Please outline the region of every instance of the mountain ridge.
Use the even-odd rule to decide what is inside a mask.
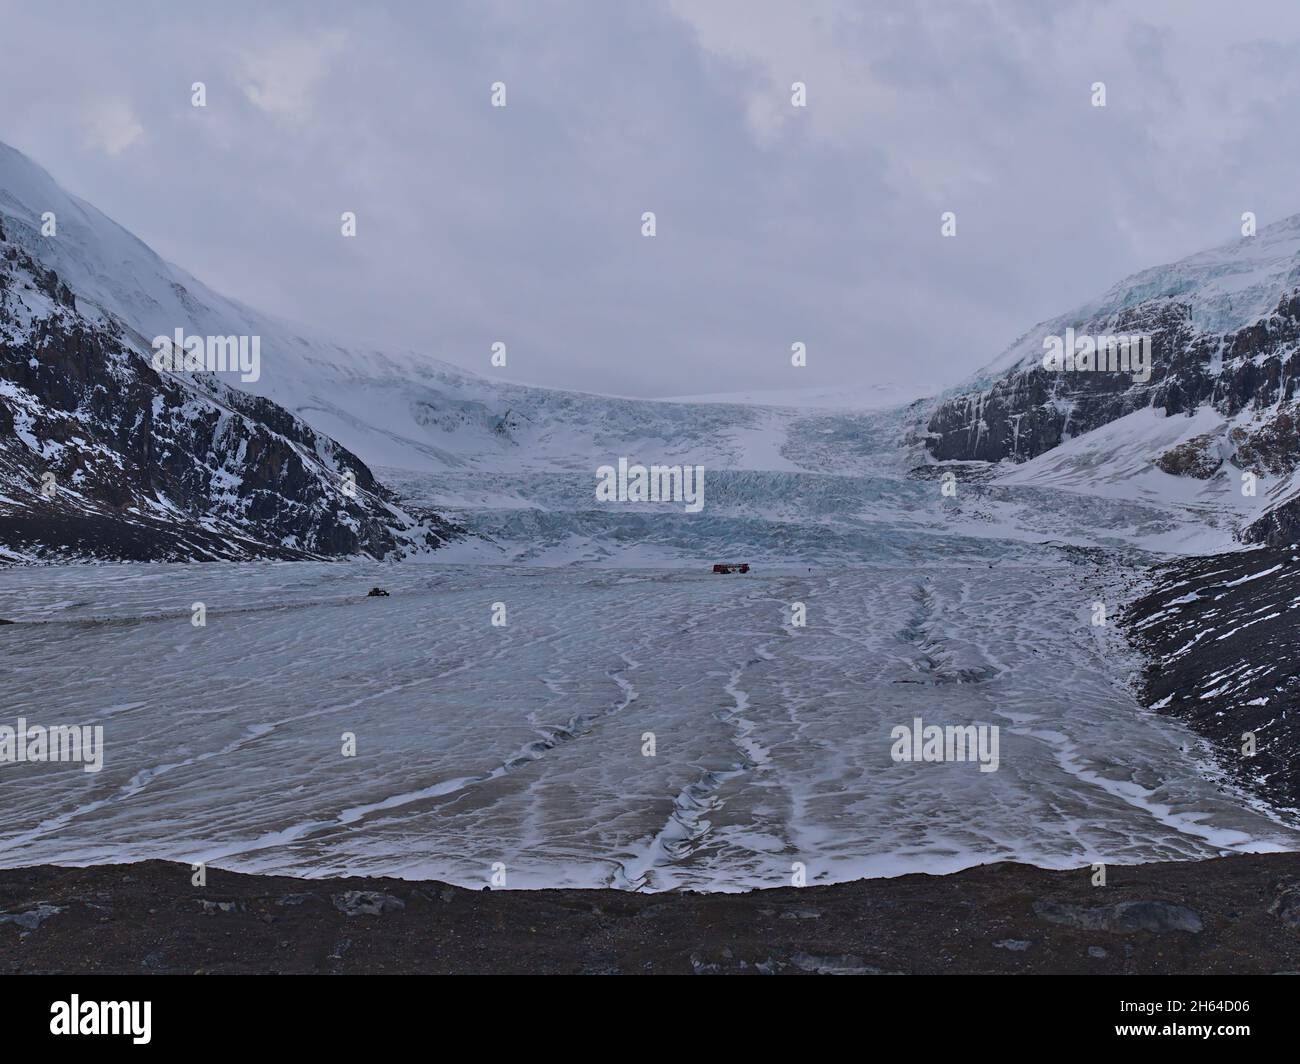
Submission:
[[[433,549],[457,533],[454,526],[431,513],[404,512],[356,456],[268,400],[236,391],[209,375],[158,372],[132,332],[103,310],[88,315],[67,282],[8,237],[9,216],[0,216],[0,559],[15,561],[69,559],[174,560],[332,557],[359,554],[375,556]]]
[[[219,294],[181,268],[167,263],[148,246],[90,204],[63,191],[47,172],[16,149],[0,144],[0,213],[11,216],[11,238],[66,280],[81,301],[116,318],[146,342],[180,327],[197,335],[251,334],[261,336],[262,374],[258,382],[227,381],[234,387],[271,399],[352,451],[368,464],[421,470],[589,468],[591,456],[641,455],[650,460],[700,460],[714,467],[763,468],[775,461],[773,442],[798,415],[797,411],[739,403],[632,399],[522,384],[460,368],[420,350],[379,348],[362,342],[327,337]],[[57,216],[58,237],[40,237],[40,217],[47,209]],[[483,356],[486,369],[493,337],[484,337]]]
[[[1092,450],[1098,454],[1113,427],[1143,409],[1189,418],[1204,408],[1215,412],[1218,421],[1194,437],[1169,445],[1165,431],[1150,433],[1145,470],[1199,483],[1202,503],[1244,513],[1237,535],[1241,542],[1285,545],[1300,536],[1300,440],[1297,436],[1296,380],[1300,373],[1300,214],[1262,228],[1257,235],[1131,275],[1085,306],[1040,323],[960,388],[935,400],[921,434],[931,462],[982,462],[1006,467],[1029,463],[1073,441],[1097,435]],[[1142,335],[1150,338],[1152,363],[1148,381],[1114,370],[1069,371],[1043,365],[1045,343],[1068,330],[1082,336]],[[1129,434],[1125,446],[1144,446]]]

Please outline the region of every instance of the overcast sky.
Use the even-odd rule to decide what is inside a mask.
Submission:
[[[0,136],[175,262],[223,292],[278,314],[484,370],[493,340],[509,343],[509,377],[534,384],[649,396],[764,388],[956,383],[1038,321],[1098,294],[1129,272],[1237,238],[1243,210],[1266,222],[1300,211],[1300,5],[1293,0],[938,3],[728,0],[424,3],[0,3]],[[339,214],[357,212],[357,239],[340,237]],[[808,368],[790,367],[792,342],[808,344]],[[793,81],[807,83],[807,108],[790,106]],[[941,212],[957,213],[957,236],[940,236]],[[192,82],[206,82],[208,107],[191,107]],[[490,85],[505,82],[507,107],[491,107]],[[657,236],[641,236],[642,212],[656,212]],[[1095,81],[1105,82],[1107,107],[1091,106]]]

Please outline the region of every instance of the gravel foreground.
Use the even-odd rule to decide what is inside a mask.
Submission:
[[[0,870],[0,973],[534,973],[539,974],[1300,973],[1300,854],[1285,853],[1108,868],[1106,887],[1093,887],[1091,869],[1053,871],[1001,862],[942,876],[912,875],[831,885],[756,890],[745,894],[637,893],[609,890],[472,891],[433,881],[358,878],[313,880],[209,870],[206,887],[192,886],[189,866],[159,861],[81,868],[46,866]]]

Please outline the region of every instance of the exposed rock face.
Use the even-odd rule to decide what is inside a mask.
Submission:
[[[1265,544],[1272,546],[1280,546],[1300,541],[1300,500],[1292,500],[1274,508],[1255,521],[1241,529],[1240,536],[1243,542]]]
[[[1223,459],[1217,455],[1216,438],[1211,434],[1203,434],[1170,449],[1161,454],[1157,461],[1158,468],[1171,475],[1188,476],[1204,480],[1210,479],[1222,467]]]
[[[154,370],[144,343],[114,320],[83,315],[69,286],[0,233],[0,559],[70,557],[142,560],[268,557],[295,558],[388,553],[438,545],[455,529],[431,514],[416,518],[402,511],[358,458],[272,402],[231,389],[209,374],[175,375]]]
[[[1012,370],[987,389],[945,400],[930,416],[926,445],[931,455],[942,460],[1026,461],[1057,445],[1143,407],[1154,406],[1169,414],[1188,413],[1207,403],[1228,417],[1248,409],[1263,411],[1293,402],[1300,363],[1300,293],[1299,289],[1282,298],[1271,316],[1235,332],[1220,335],[1194,332],[1187,304],[1154,300],[1100,321],[1086,322],[1078,331],[1096,335],[1141,333],[1152,336],[1153,358],[1150,381],[1139,383],[1128,373],[1109,371],[1057,372],[1044,369],[1041,364]],[[1269,428],[1236,447],[1246,465],[1262,464],[1271,472],[1291,469],[1300,455],[1293,406],[1279,409]]]
[[[1156,302],[1135,307],[1078,329],[1095,335],[1150,334],[1153,351],[1151,379],[1144,383],[1135,382],[1132,374],[1112,371],[1052,372],[1040,364],[1012,370],[987,389],[951,398],[940,404],[929,419],[926,447],[932,456],[941,460],[1025,461],[1059,445],[1065,439],[1082,434],[1143,407],[1157,404],[1173,414],[1191,409],[1214,389],[1207,370],[1213,349],[1206,338],[1194,339],[1187,306]]]

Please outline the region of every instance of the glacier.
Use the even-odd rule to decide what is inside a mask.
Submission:
[[[76,765],[13,765],[1,769],[7,815],[0,831],[0,866],[161,858],[296,875],[391,875],[485,886],[500,863],[511,887],[576,886],[734,891],[789,883],[796,862],[813,882],[950,870],[1006,858],[1061,868],[1296,848],[1298,831],[1224,781],[1205,745],[1180,724],[1140,706],[1127,682],[1141,665],[1112,630],[1087,623],[1093,600],[1113,601],[1137,572],[1041,547],[989,547],[961,558],[919,548],[909,563],[775,570],[723,577],[681,567],[623,568],[348,562],[14,568],[0,574],[0,599],[16,622],[0,636],[6,715],[104,726],[104,768],[91,776]],[[999,725],[1001,767],[892,762],[890,729],[919,717],[951,725]],[[793,602],[807,604],[806,628],[788,623]],[[190,625],[193,602],[206,603],[207,628]],[[496,602],[506,604],[506,626],[490,624]],[[356,757],[342,756],[345,733],[356,737]],[[366,598],[375,584],[392,596]]]

